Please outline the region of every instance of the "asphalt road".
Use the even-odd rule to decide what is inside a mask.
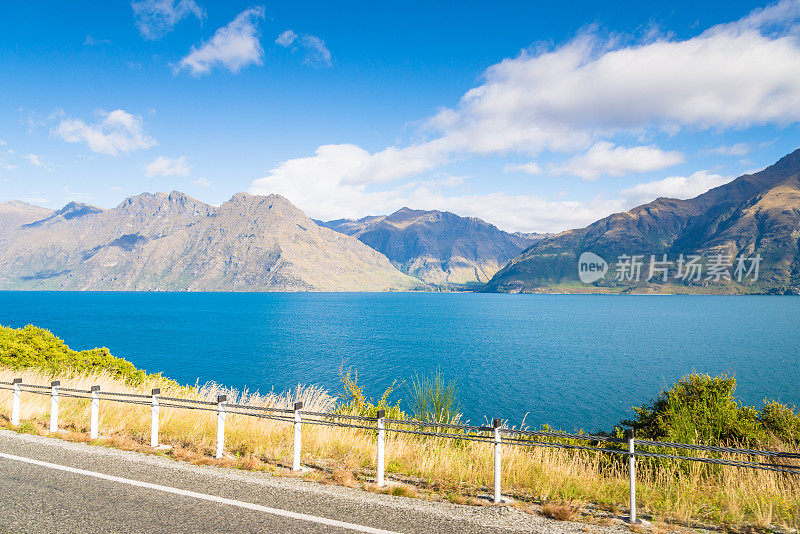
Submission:
[[[508,506],[471,507],[384,495],[306,481],[298,478],[286,478],[222,468],[194,466],[160,457],[13,433],[2,429],[0,433],[0,532],[283,532],[290,533],[323,532],[422,532],[431,533],[584,532],[584,525],[553,521],[523,513]],[[592,527],[592,531],[625,531]]]

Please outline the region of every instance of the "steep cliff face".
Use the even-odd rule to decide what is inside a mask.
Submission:
[[[383,256],[355,239],[318,226],[283,197],[238,194],[217,209],[178,192],[141,195],[127,199],[115,208],[106,210],[73,203],[39,221],[32,222],[0,237],[0,288],[12,289],[228,291],[357,291],[407,290],[424,286],[419,281],[400,272]]]
[[[487,282],[498,269],[537,239],[535,235],[517,235],[504,232],[480,219],[463,217],[447,212],[415,210],[404,208],[388,216],[367,217],[359,220],[339,220],[321,223],[340,232],[357,237],[361,241],[385,255],[402,271],[428,283],[442,286],[455,285],[475,285]]]
[[[584,228],[567,231],[535,243],[496,274],[485,288],[490,291],[537,291],[577,280],[577,260],[581,253],[590,251],[610,261],[621,255],[660,255],[666,253],[671,257],[682,255],[700,255],[707,258],[719,254],[732,257],[761,255],[762,259],[758,281],[750,287],[740,287],[732,281],[727,284],[698,284],[708,289],[736,292],[740,291],[777,292],[790,291],[800,285],[798,243],[800,236],[800,149],[760,172],[744,176],[689,200],[660,198],[627,212],[614,214]],[[603,287],[607,279],[596,284]]]

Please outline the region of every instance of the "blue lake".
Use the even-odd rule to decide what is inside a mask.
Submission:
[[[475,424],[496,416],[534,426],[544,423],[563,429],[605,429],[633,414],[630,408],[654,398],[664,386],[693,371],[736,374],[741,400],[758,406],[765,397],[800,405],[800,322],[800,297],[506,295],[429,293],[337,294],[0,292],[0,325],[19,327],[29,323],[48,328],[77,350],[101,346],[151,372],[160,372],[185,384],[211,380],[238,388],[281,391],[300,384],[319,384],[337,393],[341,389],[338,375],[341,364],[356,369],[368,396],[378,396],[395,379],[408,381],[416,373],[431,373],[438,368],[449,378],[457,379],[464,415]],[[401,385],[396,397],[408,393]]]

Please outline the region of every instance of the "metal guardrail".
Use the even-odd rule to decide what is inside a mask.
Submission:
[[[385,485],[385,438],[386,432],[490,443],[494,444],[494,503],[502,502],[501,484],[502,446],[541,447],[585,451],[624,456],[628,457],[630,497],[630,522],[636,522],[636,457],[655,458],[698,462],[800,475],[800,461],[797,465],[672,454],[636,449],[637,445],[644,447],[733,454],[765,457],[774,461],[781,459],[800,460],[800,453],[679,443],[636,439],[632,429],[627,430],[624,439],[601,435],[503,428],[501,419],[494,419],[492,426],[459,425],[413,420],[386,419],[384,410],[379,410],[376,417],[370,417],[303,410],[303,403],[297,402],[292,409],[253,406],[228,403],[225,395],[219,395],[216,402],[194,399],[161,396],[159,389],[153,389],[151,395],[100,391],[100,386],[92,386],[89,391],[62,387],[59,381],[53,381],[50,386],[23,383],[19,377],[11,382],[0,381],[0,389],[12,391],[11,425],[18,426],[20,422],[21,392],[50,396],[51,402],[49,432],[57,432],[59,403],[61,397],[90,400],[90,439],[98,439],[100,400],[126,403],[151,407],[151,419],[150,446],[159,447],[159,414],[162,407],[216,412],[217,420],[215,458],[222,458],[224,453],[226,415],[230,414],[261,418],[293,424],[293,471],[301,470],[302,425],[319,425],[375,431],[377,435],[376,482],[379,487]],[[584,441],[586,445],[541,439]]]

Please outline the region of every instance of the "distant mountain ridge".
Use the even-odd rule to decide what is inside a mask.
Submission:
[[[0,236],[18,228],[23,225],[49,217],[54,211],[32,204],[17,200],[0,202]]]
[[[403,272],[430,284],[441,286],[475,286],[487,282],[496,271],[536,240],[538,234],[511,234],[479,219],[459,216],[449,212],[418,210],[403,208],[387,216],[371,216],[356,220],[342,219],[319,223],[341,233],[353,236],[386,256]]]
[[[631,285],[610,280],[613,265],[606,277],[592,285],[581,286],[577,281],[577,259],[584,252],[592,252],[611,262],[621,255],[690,255],[700,255],[706,258],[716,255],[762,257],[759,279],[749,286],[730,281],[681,284],[673,280],[663,284],[654,281],[640,286],[653,291],[749,292],[770,293],[798,292],[800,282],[800,148],[762,171],[743,176],[689,200],[660,198],[626,212],[611,215],[583,228],[566,231],[535,243],[498,272],[486,286],[486,291],[527,292],[569,290],[601,291],[634,289]]]
[[[128,198],[115,208],[106,210],[89,205],[72,202],[57,212],[39,210],[37,219],[29,208],[23,206],[24,215],[5,215],[4,226],[17,225],[0,235],[0,289],[231,291],[374,291],[415,289],[425,287],[421,282],[400,272],[382,255],[354,238],[320,227],[284,198],[278,195],[256,196],[240,193],[218,207],[210,206],[174,190],[171,194],[143,194]]]

